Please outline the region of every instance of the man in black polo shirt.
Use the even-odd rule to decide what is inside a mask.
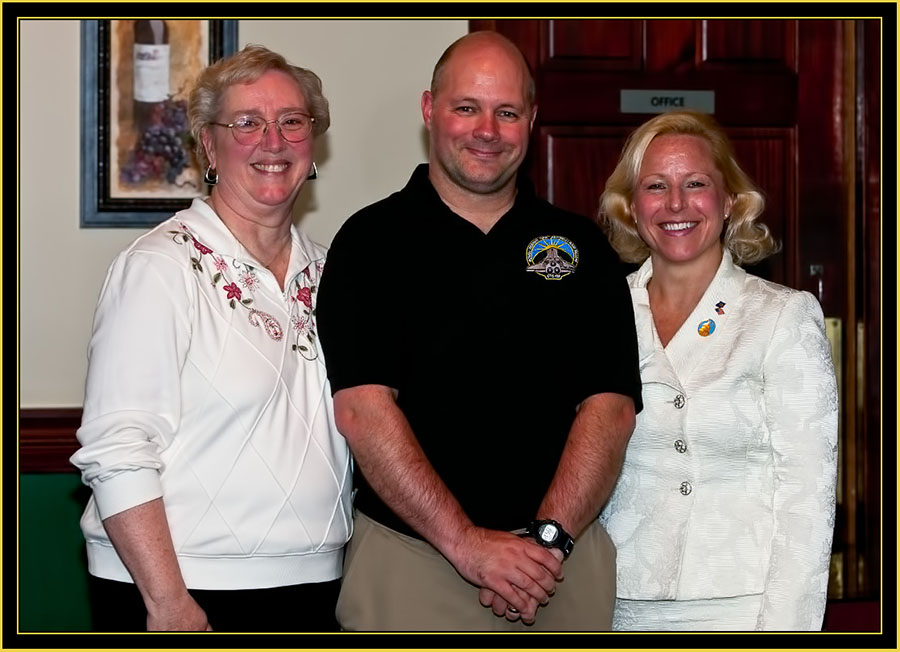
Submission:
[[[521,54],[510,41],[492,32],[466,35],[446,50],[422,99],[423,116],[430,135],[429,164],[417,167],[405,189],[354,214],[336,235],[325,268],[317,304],[318,327],[334,396],[335,419],[357,459],[356,529],[347,551],[337,617],[345,630],[459,631],[604,630],[610,626],[615,593],[615,551],[596,518],[615,482],[641,399],[632,306],[621,267],[601,232],[588,219],[559,210],[537,197],[527,180],[517,179],[536,111],[533,81]]]

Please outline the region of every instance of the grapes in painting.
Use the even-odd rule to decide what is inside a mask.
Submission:
[[[192,163],[190,154],[193,140],[190,133],[187,117],[187,100],[176,100],[170,95],[167,99],[154,107],[148,123],[139,135],[136,148],[128,154],[126,164],[120,169],[120,181],[125,184],[138,184],[150,181],[163,181],[168,184],[177,184],[178,176]]]

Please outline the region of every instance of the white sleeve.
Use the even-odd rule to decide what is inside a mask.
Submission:
[[[82,447],[70,459],[81,470],[83,482],[92,488],[101,519],[162,496],[159,474],[162,469],[160,452],[170,445],[178,427],[181,411],[181,372],[190,342],[192,301],[191,285],[184,271],[176,261],[156,252],[122,252],[110,266],[95,313],[92,337],[88,349],[88,369],[82,424],[76,434]]]
[[[829,342],[825,336],[821,307],[810,293],[798,292],[791,296],[778,318],[764,364],[764,399],[774,458],[774,531],[757,630],[795,631],[820,630],[825,609],[835,511],[835,495],[837,463],[838,395]]]

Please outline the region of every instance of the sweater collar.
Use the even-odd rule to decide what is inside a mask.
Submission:
[[[210,205],[201,198],[195,198],[189,208],[177,213],[174,217],[188,227],[195,238],[221,256],[258,269],[265,269],[261,262],[242,245],[222,221]],[[325,259],[326,249],[311,240],[293,224],[290,229],[292,246],[289,266],[285,281],[285,287],[289,281],[311,264]]]

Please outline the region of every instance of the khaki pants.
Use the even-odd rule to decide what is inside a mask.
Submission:
[[[444,557],[428,543],[401,534],[379,524],[357,511],[353,536],[346,550],[342,588],[336,610],[337,619],[345,631],[507,631],[610,631],[615,598],[615,547],[605,531],[596,520],[583,533],[563,567],[565,579],[557,584],[556,592],[548,605],[539,608],[534,625],[526,625],[495,616],[489,607],[482,606],[478,600],[478,588],[464,580]]]

